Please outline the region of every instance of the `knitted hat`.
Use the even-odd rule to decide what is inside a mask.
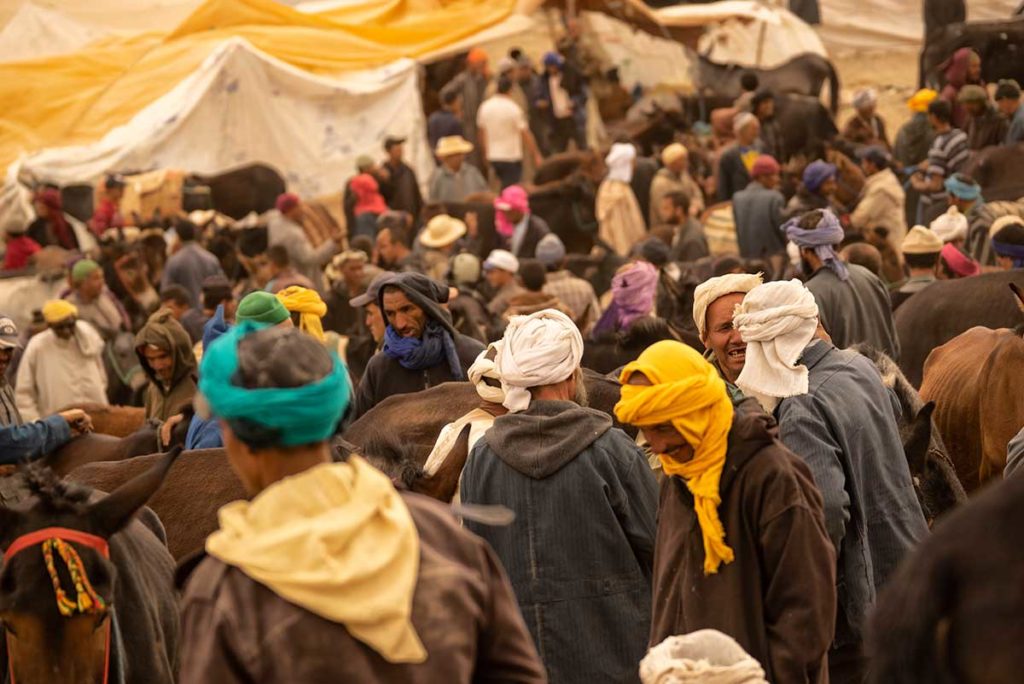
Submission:
[[[761,155],[754,161],[749,175],[753,178],[780,173],[781,169],[779,164],[775,158],[770,155]]]
[[[81,259],[74,264],[71,271],[71,280],[73,285],[76,286],[80,284],[94,272],[101,268],[97,262],[91,259]]]
[[[937,254],[943,249],[943,240],[934,232],[921,226],[914,226],[908,232],[901,245],[901,251],[905,254]]]
[[[257,291],[251,293],[242,299],[236,310],[236,322],[251,321],[276,325],[288,319],[290,315],[288,311],[275,295],[262,291]]]
[[[560,238],[554,233],[548,233],[538,242],[535,253],[536,259],[547,266],[556,266],[561,264],[566,255],[566,250],[564,245]]]

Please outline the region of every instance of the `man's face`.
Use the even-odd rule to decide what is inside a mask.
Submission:
[[[174,300],[169,299],[161,302],[161,306],[168,309],[176,320],[180,321],[190,307],[185,304],[181,304]]]
[[[466,154],[451,154],[442,158],[441,160],[444,166],[453,171],[458,171],[462,167]]]
[[[972,82],[978,82],[981,77],[981,62],[980,57],[972,56],[968,63],[967,81]]]
[[[284,213],[285,216],[295,222],[302,223],[303,212],[301,202]]]
[[[107,192],[109,198],[114,202],[119,202],[123,198],[124,192],[124,186],[116,186],[118,187],[110,188]]]
[[[143,350],[143,355],[147,364],[161,382],[168,384],[173,380],[174,362],[173,358],[169,352],[163,349],[150,345],[146,345]]]
[[[684,155],[667,164],[667,168],[674,173],[678,175],[683,173],[687,169],[688,163],[688,157]]]
[[[868,159],[862,159],[861,164],[862,170],[864,171],[865,175],[870,176],[877,172],[877,167]]]
[[[502,212],[509,222],[513,224],[518,224],[525,216],[524,212],[515,208],[513,208]]]
[[[384,313],[388,322],[399,335],[406,338],[420,338],[426,325],[426,315],[424,311],[410,301],[403,291],[393,289],[385,291],[383,297]]]
[[[349,287],[358,286],[364,278],[364,263],[356,259],[350,259],[342,264],[341,269],[341,275],[345,282]]]
[[[763,120],[774,116],[775,108],[775,103],[773,99],[767,99],[760,102],[756,111],[755,114],[759,119]]]
[[[930,113],[928,115],[928,120],[931,127],[935,130],[940,130],[944,125],[937,117]]]
[[[822,196],[832,196],[837,191],[838,187],[837,182],[833,176],[822,183],[819,192]]]
[[[706,322],[705,345],[712,350],[719,365],[728,380],[734,383],[742,370],[745,362],[746,343],[742,339],[739,332],[734,328],[732,323],[734,309],[744,298],[744,293],[730,293],[719,298],[710,304],[706,313]]]
[[[499,289],[513,280],[515,276],[507,271],[497,268],[491,268],[485,271],[485,277],[488,283],[495,289]]]
[[[756,140],[760,132],[760,123],[755,119],[742,128],[739,133],[739,141],[745,145],[750,145]]]
[[[757,178],[763,186],[768,189],[775,189],[780,185],[781,179],[779,173],[771,173],[773,174],[762,175]]]
[[[663,220],[670,225],[680,225],[685,218],[682,214],[682,210],[675,205],[671,198],[667,197],[662,197],[660,201],[659,211]]]
[[[692,460],[694,453],[693,448],[670,422],[637,426],[640,430],[651,451],[660,456],[665,456],[679,463],[684,463]],[[634,373],[628,380],[628,384],[648,386],[652,384],[648,378],[640,373]]]
[[[403,154],[403,144],[392,144],[387,151],[388,156],[390,161],[396,163],[401,161]]]
[[[60,340],[69,340],[73,336],[77,318],[73,316],[49,325],[49,327]]]
[[[368,303],[365,308],[365,323],[371,334],[375,342],[379,343],[384,337],[386,325],[379,306],[375,303]]]
[[[383,229],[377,234],[376,247],[380,260],[382,266],[390,266],[394,265],[397,259],[394,248],[389,229]]]
[[[3,377],[7,370],[13,357],[14,349],[7,347],[0,347],[0,379]],[[1,385],[3,380],[0,380]]]
[[[999,110],[1005,117],[1012,117],[1020,106],[1020,99],[1003,98],[996,101],[996,103]]]
[[[969,101],[964,103],[966,111],[973,117],[977,117],[983,114],[985,107],[985,102]]]
[[[78,288],[81,298],[87,301],[91,301],[95,299],[102,293],[104,285],[104,275],[101,269],[97,269],[91,273],[79,284]]]
[[[224,316],[226,321],[234,321],[238,303],[234,296],[223,302],[224,310]]]

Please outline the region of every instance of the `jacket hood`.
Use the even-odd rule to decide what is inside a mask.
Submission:
[[[525,411],[498,417],[485,437],[490,448],[507,464],[522,474],[535,479],[542,479],[555,473],[589,447],[612,427],[612,417],[599,411],[582,407],[570,401],[541,400],[532,402]]]
[[[728,438],[727,457],[719,485],[720,492],[724,492],[743,467],[761,450],[775,442],[770,429],[774,423],[774,418],[759,410],[736,410]]]
[[[134,342],[137,356],[144,371],[151,381],[158,387],[163,387],[146,361],[142,349],[147,345],[152,345],[169,350],[174,361],[174,370],[172,388],[186,376],[195,374],[196,364],[189,335],[168,309],[162,308],[151,315],[146,324],[137,334]]]

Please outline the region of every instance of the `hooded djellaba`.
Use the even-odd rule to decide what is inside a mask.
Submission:
[[[154,418],[163,421],[182,412],[183,408],[190,404],[196,391],[196,362],[189,335],[168,309],[161,308],[154,313],[135,337],[136,352],[142,367],[150,381],[144,395],[146,418]],[[172,368],[168,374],[157,373],[147,359],[147,350],[152,356],[158,349],[171,357]]]

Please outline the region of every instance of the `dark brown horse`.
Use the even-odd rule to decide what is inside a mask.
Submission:
[[[0,508],[0,544],[6,551],[0,576],[0,614],[7,637],[1,665],[18,684],[55,684],[110,681],[172,683],[177,664],[178,608],[172,585],[173,561],[164,544],[158,522],[150,515],[150,528],[135,517],[162,482],[177,455],[177,450],[160,457],[154,466],[105,496],[61,482],[50,470],[33,465],[23,473],[27,498],[14,508]],[[55,592],[57,583],[71,602],[66,606]],[[52,564],[43,560],[50,553]]]

